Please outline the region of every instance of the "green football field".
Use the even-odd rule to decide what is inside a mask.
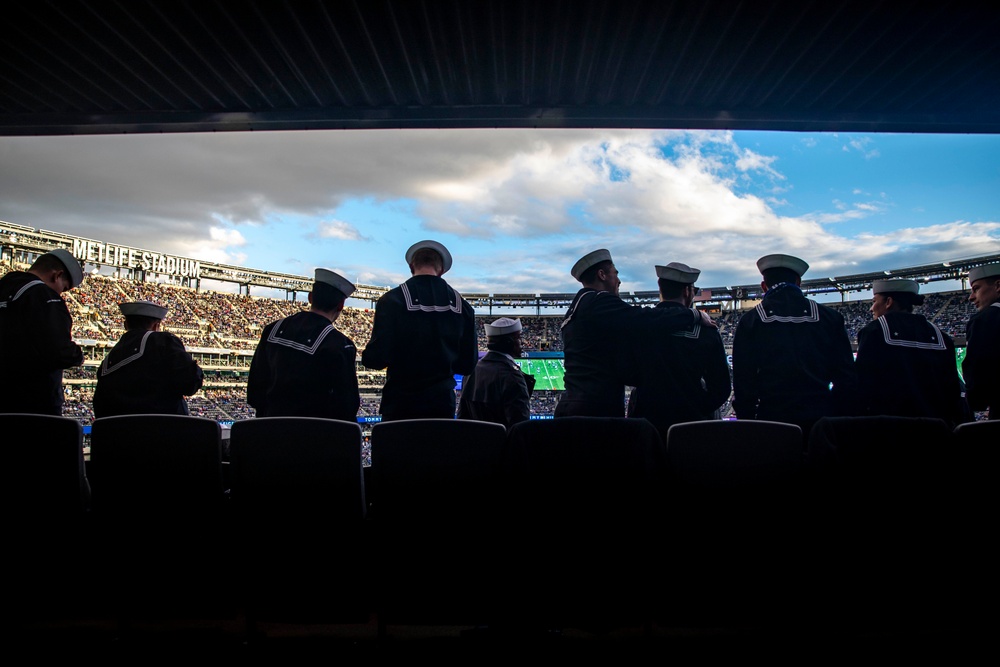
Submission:
[[[562,359],[521,359],[516,360],[522,371],[535,377],[536,381],[534,389],[542,391],[551,390],[564,390],[564,368]]]
[[[564,367],[562,359],[517,359],[517,363],[524,372],[534,376],[536,381],[535,389],[543,391],[548,390],[564,390]],[[962,376],[961,364],[965,354],[965,347],[956,348],[956,360],[960,377]]]

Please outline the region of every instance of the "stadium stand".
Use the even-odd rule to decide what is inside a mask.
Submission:
[[[677,480],[680,471],[647,447],[648,465],[625,464],[644,439],[633,427],[587,426],[576,433],[590,442],[589,459],[564,435],[545,436],[575,425],[552,419],[563,373],[560,325],[569,294],[520,299],[537,314],[519,314],[525,329],[526,366],[539,380],[530,405],[532,419],[505,436],[495,476],[503,517],[492,531],[487,520],[462,520],[455,529],[404,536],[387,540],[374,511],[359,530],[341,530],[313,511],[253,542],[235,519],[230,459],[232,427],[257,421],[245,398],[250,361],[264,325],[307,307],[294,288],[282,299],[155,281],[155,276],[90,274],[66,298],[74,320],[74,337],[84,350],[84,365],[64,371],[64,417],[82,428],[86,471],[97,492],[94,509],[61,533],[34,540],[17,565],[46,579],[40,589],[54,601],[40,604],[30,589],[19,588],[10,599],[38,640],[67,622],[90,641],[140,645],[164,630],[202,647],[208,632],[210,645],[274,646],[273,639],[320,625],[306,636],[346,635],[346,643],[395,641],[420,628],[436,637],[461,631],[473,644],[520,651],[566,636],[644,638],[717,628],[730,636],[735,627],[760,639],[774,632],[810,637],[818,623],[838,633],[911,632],[930,621],[949,632],[993,622],[993,616],[971,613],[961,590],[983,590],[991,596],[1000,586],[990,572],[994,548],[981,529],[990,518],[983,509],[993,498],[993,448],[968,444],[993,433],[916,430],[940,451],[960,442],[966,485],[952,463],[932,480],[928,465],[921,474],[942,502],[925,527],[907,510],[903,524],[882,535],[878,523],[854,521],[858,517],[903,515],[893,496],[875,493],[866,507],[836,502],[848,495],[844,480],[813,464],[779,488],[791,491],[752,500],[740,484],[700,504]],[[99,364],[124,330],[117,303],[141,297],[168,305],[167,329],[177,335],[206,372],[204,386],[188,400],[192,421],[218,429],[223,498],[186,509],[193,522],[133,513],[134,529],[100,508],[103,479],[100,452],[90,461],[92,439],[102,430],[91,409]],[[385,373],[359,367],[361,450],[362,479],[404,485],[406,478],[373,475],[372,435],[380,425],[379,404]],[[930,293],[920,311],[954,337],[962,354],[970,303],[962,290]],[[871,319],[869,300],[859,297],[865,277],[855,279],[830,305],[843,313],[851,338]],[[722,297],[700,304],[718,323],[728,352],[742,311],[756,301]],[[350,306],[335,324],[363,350],[370,336],[374,309]],[[936,549],[913,560],[922,568],[920,586],[911,587],[915,568],[894,566],[907,555],[893,540],[916,552],[925,538],[957,546],[943,556]],[[2,268],[20,268],[45,247],[43,237],[30,248],[7,246]],[[499,300],[478,294],[480,349],[485,350],[483,322],[494,319]],[[89,564],[84,582],[58,568],[57,551]],[[130,487],[136,510],[149,505],[161,491],[141,484]],[[896,488],[895,470],[885,466],[870,475],[873,487]],[[537,450],[557,452],[548,463],[523,458],[529,434]],[[621,501],[644,489],[654,492],[652,503],[623,509]],[[196,483],[188,471],[175,469],[170,483],[182,488]],[[838,612],[856,598],[874,603],[843,618]],[[230,565],[220,580],[218,563],[234,558],[233,549],[251,559]],[[558,473],[556,461],[574,461],[576,481]],[[853,562],[854,554],[875,546],[878,560]],[[296,545],[290,552],[261,547],[262,542]],[[614,473],[615,492],[594,493]],[[654,297],[631,295],[632,302],[650,308]],[[456,466],[442,466],[442,473],[462,482]],[[130,446],[148,440],[142,434],[123,437]],[[257,571],[262,557],[281,571]],[[288,597],[275,596],[294,572]],[[733,416],[729,400],[719,410],[723,419]],[[747,467],[751,486],[764,473]],[[172,442],[157,436],[154,447],[170,448]],[[618,454],[616,467],[596,462]],[[251,528],[263,536],[262,520],[253,519]],[[266,272],[256,272],[259,281],[278,280]],[[318,596],[304,593],[317,585],[327,592]],[[962,607],[950,617],[940,610]],[[409,491],[399,488],[404,507]],[[368,286],[370,300],[381,292]]]
[[[98,365],[124,331],[124,321],[115,304],[128,300],[149,299],[168,306],[165,329],[178,336],[206,372],[204,388],[189,400],[190,414],[215,419],[225,425],[253,417],[253,409],[246,404],[245,391],[246,375],[261,331],[267,323],[308,308],[307,301],[252,296],[95,274],[88,275],[81,286],[65,295],[74,323],[73,336],[84,349],[85,366],[64,371],[65,398],[64,413],[88,427],[93,420],[92,399]],[[954,338],[959,346],[964,344],[966,322],[975,311],[963,291],[927,293],[925,304],[914,309]],[[524,326],[522,342],[526,353],[558,353],[562,351],[560,327],[562,312],[550,315],[518,315]],[[335,326],[353,340],[361,352],[370,336],[374,311],[370,308],[347,307]],[[362,395],[359,418],[377,421],[381,389],[386,375],[358,366],[358,377]],[[857,332],[871,320],[869,299],[827,304],[843,313],[851,341],[856,344]],[[536,419],[552,418],[559,390],[536,390],[531,398],[531,416]],[[727,351],[731,351],[733,338],[742,310],[724,310],[716,319]],[[496,315],[477,315],[477,333],[481,352],[486,350],[484,322],[493,320]],[[723,417],[732,415],[729,401],[720,409]],[[0,270],[11,270],[13,263],[4,259]]]
[[[0,64],[4,79],[0,132],[10,135],[288,130],[459,127],[635,128],[850,132],[999,132],[997,36],[1000,14],[991,3],[898,3],[769,1],[716,6],[702,2],[378,2],[111,3],[81,0],[73,3],[16,3],[9,8]],[[882,591],[856,587],[837,597],[835,569],[847,563],[857,572],[880,555],[845,529],[824,542],[803,542],[783,558],[811,565],[802,583],[811,604],[800,609],[802,624],[770,628],[665,632],[663,642],[615,643],[602,633],[594,643],[566,644],[579,652],[553,656],[554,642],[472,644],[471,658],[624,660],[627,646],[642,660],[695,658],[700,662],[790,658],[797,663],[859,659],[971,662],[989,654],[995,643],[995,549],[989,522],[992,505],[981,513],[982,524],[963,523],[980,541],[935,533],[916,546],[921,553],[944,553],[912,577],[914,592],[929,579],[951,585],[956,597],[897,632],[895,626],[857,628],[854,612],[880,609]],[[7,652],[41,659],[61,644],[72,661],[161,656],[175,646],[184,660],[205,656],[172,631],[139,645],[94,631],[68,632],[50,624],[31,632],[17,625]],[[239,386],[239,341],[253,348],[246,321],[224,329],[227,345],[199,322],[178,318],[177,327],[190,327],[191,343],[211,344],[204,357],[221,377],[214,389]],[[305,644],[302,658],[385,658],[391,643],[366,654],[355,633],[342,644]],[[64,568],[87,582],[102,559],[118,563],[121,553],[89,553],[63,544]],[[280,289],[301,281],[235,267],[221,267],[213,275],[260,280]],[[439,643],[408,642],[398,657],[412,659],[422,645],[435,665],[450,657]],[[737,564],[758,545],[750,540],[730,545],[723,564]],[[688,547],[665,520],[656,535],[670,538],[669,556]],[[100,328],[100,312],[82,328],[100,342],[114,337]],[[43,248],[52,236],[38,230],[23,230],[24,243]],[[830,527],[824,517],[811,517],[805,527],[820,536]],[[290,662],[289,644],[276,643],[273,661]],[[536,544],[515,555],[532,567]],[[543,295],[534,302],[556,308],[559,298]],[[236,641],[233,655],[246,658],[246,642]],[[201,554],[197,544],[185,543],[186,555]],[[809,508],[814,495],[791,500]],[[366,577],[364,563],[349,575]],[[86,590],[88,605],[102,598]]]
[[[680,480],[682,466],[646,447],[647,464],[626,466],[627,452],[644,440],[633,426],[559,424],[553,417],[563,371],[560,325],[570,294],[519,299],[537,314],[523,313],[525,365],[539,380],[530,405],[532,419],[493,445],[504,453],[493,472],[504,521],[464,519],[436,532],[388,536],[373,512],[361,528],[309,534],[313,525],[332,526],[331,518],[303,511],[295,522],[253,541],[233,518],[231,434],[256,420],[246,401],[246,382],[253,353],[264,325],[307,307],[294,290],[281,299],[93,271],[66,297],[86,362],[64,372],[64,420],[82,430],[88,478],[97,486],[97,506],[59,535],[37,540],[18,565],[30,573],[58,569],[49,552],[69,553],[91,564],[82,583],[70,573],[48,574],[43,591],[59,604],[38,604],[31,590],[19,590],[11,600],[45,632],[55,623],[77,624],[93,642],[123,638],[137,643],[164,628],[189,628],[197,645],[208,631],[250,647],[318,623],[350,637],[390,642],[419,625],[442,635],[456,622],[479,644],[521,648],[564,635],[646,637],[663,630],[745,627],[760,637],[775,628],[812,631],[805,618],[839,629],[869,632],[889,613],[893,632],[921,626],[923,615],[951,629],[937,608],[964,602],[945,577],[952,573],[965,589],[997,590],[996,580],[985,577],[993,547],[979,528],[990,518],[980,507],[992,501],[993,448],[969,444],[991,439],[992,430],[951,432],[917,429],[939,450],[959,443],[962,466],[947,465],[948,479],[927,482],[955,490],[951,497],[936,488],[932,497],[943,500],[925,532],[911,518],[885,536],[868,520],[864,539],[900,559],[906,555],[891,542],[894,535],[916,550],[926,531],[959,547],[945,557],[921,556],[922,567],[941,566],[910,590],[910,566],[895,573],[885,557],[873,564],[848,562],[861,545],[853,518],[900,514],[893,496],[876,493],[867,507],[837,505],[846,494],[843,480],[815,462],[777,487],[783,490],[752,501],[741,482],[701,503]],[[216,517],[177,525],[175,518],[132,513],[141,530],[126,530],[121,517],[102,512],[102,455],[90,460],[91,441],[102,430],[91,409],[99,365],[125,329],[117,303],[145,298],[168,305],[166,328],[180,338],[205,371],[204,387],[188,400],[193,422],[212,426],[220,454],[223,497],[188,509],[185,516]],[[397,508],[418,499],[404,475],[373,475],[372,436],[380,426],[379,403],[386,374],[358,366],[361,402],[355,434],[360,431],[362,476],[374,502],[387,483],[396,486]],[[972,311],[965,290],[930,293],[918,310],[964,345],[964,326]],[[723,296],[700,305],[715,316],[728,351],[742,311],[756,302]],[[843,312],[851,339],[871,319],[869,299],[848,297],[859,292],[860,277],[830,306]],[[194,485],[190,472],[177,469],[158,489],[118,474],[137,501],[129,511],[148,507],[165,488]],[[369,339],[374,309],[350,306],[335,324],[363,350]],[[575,457],[577,481],[554,472],[556,463],[523,458],[529,434],[538,451],[552,451],[563,464]],[[826,602],[846,605],[885,579],[888,591],[866,596],[880,606],[855,611],[846,622]],[[497,317],[492,310],[511,298],[477,294],[479,346],[485,352],[484,323]],[[8,246],[1,269],[20,268],[46,246],[46,236],[29,248]],[[218,564],[233,549],[254,555],[218,582]],[[613,495],[593,491],[613,470],[598,462],[619,453]],[[734,460],[751,486],[765,484],[768,470]],[[653,502],[623,510],[620,501],[643,489],[653,490]],[[440,488],[468,482],[454,465],[435,465],[445,477]],[[872,474],[871,485],[893,488],[896,472],[885,466]],[[561,431],[574,428],[592,444],[589,459]],[[118,435],[128,446],[144,442],[144,432],[178,432],[150,425],[138,435]],[[279,572],[255,570],[261,557],[282,565]],[[292,571],[296,581],[283,601],[277,596]],[[299,545],[288,552],[260,546],[263,542]],[[653,306],[653,296],[632,296],[634,304]],[[960,568],[957,555],[962,550],[977,554]],[[957,483],[959,466],[971,471],[964,486]],[[321,584],[326,594],[307,596],[304,591]],[[723,419],[733,416],[729,400],[719,410]],[[717,422],[711,426],[756,426],[752,423]],[[981,622],[963,609],[962,623]],[[602,550],[612,543],[620,551],[608,557]],[[159,433],[154,447],[172,447]],[[820,558],[800,560],[801,553],[822,553]],[[249,521],[260,536],[264,520]],[[261,282],[273,279],[267,272],[255,272]],[[295,555],[305,550],[317,557],[304,560]],[[415,429],[400,440],[420,440]],[[372,300],[381,292],[367,286]],[[658,527],[670,525],[662,540]]]

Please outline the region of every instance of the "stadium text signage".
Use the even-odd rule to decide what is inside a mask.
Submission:
[[[155,273],[181,277],[200,278],[200,261],[106,243],[73,239],[73,254],[77,259],[88,262],[131,269],[137,268]]]

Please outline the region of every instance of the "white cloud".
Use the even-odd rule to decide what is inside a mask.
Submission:
[[[212,226],[209,230],[208,239],[195,239],[178,241],[174,246],[178,254],[204,261],[221,263],[242,266],[247,258],[247,254],[239,249],[246,245],[245,239],[239,230]]]
[[[317,228],[318,236],[322,238],[330,238],[342,240],[354,241],[365,240],[365,238],[353,225],[341,220],[330,220],[318,223]]]
[[[876,148],[870,147],[873,143],[873,138],[866,136],[864,137],[853,137],[843,146],[843,150],[849,152],[853,151],[861,153],[866,159],[872,159],[880,156],[880,151]]]
[[[744,149],[739,155],[736,162],[736,167],[742,171],[762,171],[779,180],[783,180],[784,176],[777,171],[772,167],[773,163],[777,160],[777,156],[765,156],[754,152],[748,149]]]
[[[882,228],[893,205],[914,209],[893,190],[891,199],[878,186],[829,189],[852,195],[821,206],[803,203],[807,183],[781,171],[777,156],[743,147],[733,132],[458,130],[444,132],[379,130],[369,132],[237,133],[206,135],[0,138],[0,219],[212,261],[285,271],[291,254],[302,270],[333,260],[358,281],[394,285],[407,277],[399,256],[415,239],[434,235],[463,250],[450,278],[465,291],[576,291],[567,269],[583,253],[601,246],[611,248],[631,290],[652,288],[652,265],[680,260],[703,268],[703,285],[754,282],[756,257],[771,252],[800,252],[815,269],[841,273],[869,262],[897,263],[912,257],[969,256],[1000,248],[1000,235],[994,222],[954,222],[859,237],[850,225],[831,224],[872,218]],[[405,204],[408,215],[389,223],[337,211],[343,203],[359,200]],[[844,135],[833,146],[871,158],[879,153],[872,138]],[[344,258],[343,245],[316,243],[317,238],[356,242]],[[265,241],[266,234],[281,235],[281,257]],[[818,147],[815,137],[790,140],[790,146]]]
[[[858,210],[866,212],[876,212],[884,210],[884,206],[877,203],[868,203],[860,202],[854,204],[855,208]]]

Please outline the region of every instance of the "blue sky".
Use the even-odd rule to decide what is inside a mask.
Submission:
[[[800,256],[812,265],[807,278],[850,274],[1000,252],[1000,136],[594,130],[376,130],[353,131],[0,138],[0,220],[206,260],[303,275],[322,265],[361,283],[392,286],[408,277],[402,254],[413,241],[433,237],[451,248],[456,264],[446,278],[462,292],[519,293],[568,292],[577,288],[568,270],[576,258],[594,248],[609,247],[621,271],[626,291],[655,289],[654,264],[681,261],[702,269],[701,286],[759,282],[753,262],[763,253],[786,252]]]

